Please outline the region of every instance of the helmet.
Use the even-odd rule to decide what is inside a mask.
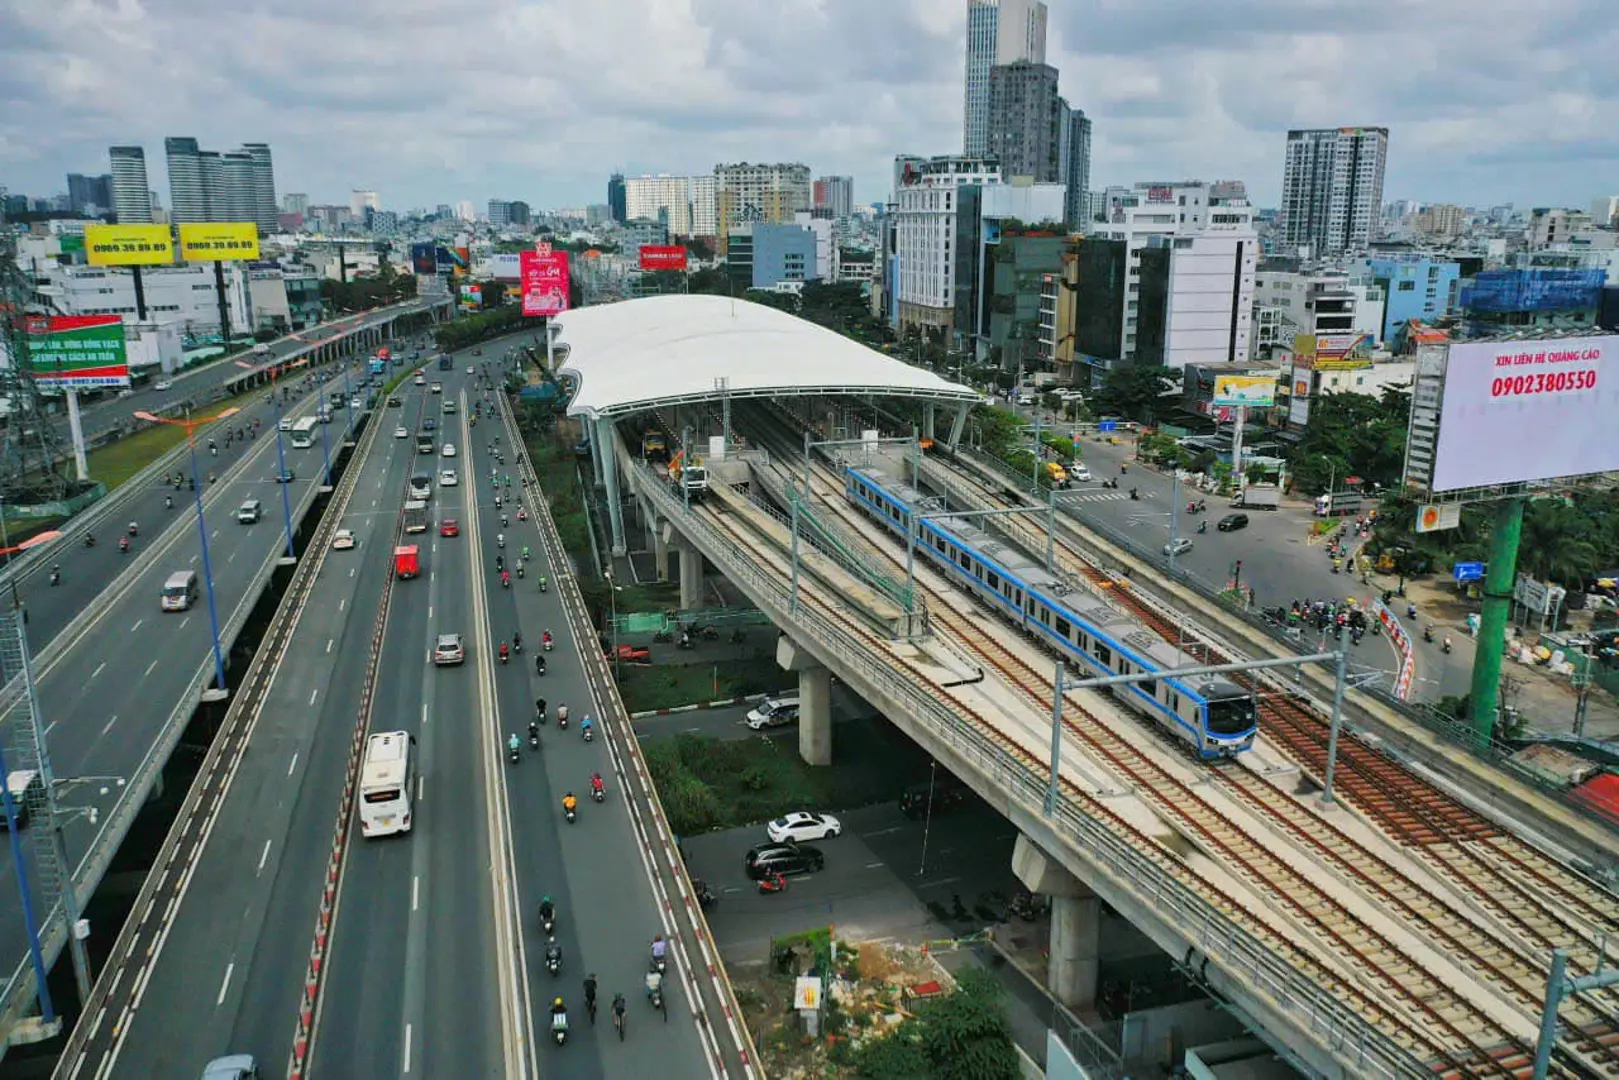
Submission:
[[[549,894],[542,896],[541,904],[549,904],[552,902]]]
[[[563,1006],[563,998],[559,996],[554,999],[553,1003],[553,1007],[559,1007]]]

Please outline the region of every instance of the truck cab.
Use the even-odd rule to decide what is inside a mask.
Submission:
[[[401,545],[394,548],[394,569],[397,578],[401,580],[411,579],[419,576],[420,571],[419,556],[419,548],[415,545]]]

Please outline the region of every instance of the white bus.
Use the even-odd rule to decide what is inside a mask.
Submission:
[[[412,791],[415,780],[414,763],[414,738],[404,731],[372,734],[368,736],[359,787],[359,814],[363,836],[368,838],[410,831],[412,823]]]
[[[318,421],[316,417],[303,417],[294,422],[291,431],[291,446],[296,449],[310,448],[313,444]]]
[[[405,503],[403,509],[403,530],[406,534],[425,532],[428,526],[427,502],[419,500],[412,500]]]

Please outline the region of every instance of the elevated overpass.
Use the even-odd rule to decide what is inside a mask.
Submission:
[[[777,521],[726,495],[723,515],[701,501],[690,506],[628,446],[615,421],[658,409],[675,429],[715,438],[710,481],[761,490],[797,487],[803,512],[831,520],[847,548],[900,560],[891,541],[844,512],[838,476],[790,453],[802,435],[795,430],[769,453],[736,453],[728,348],[666,312],[625,314],[621,337],[604,321],[580,334],[562,318],[555,344],[582,387],[569,411],[587,422],[609,508],[626,492],[638,500],[660,543],[679,547],[683,595],[708,560],[783,629],[779,659],[801,678],[801,749],[812,763],[830,761],[826,679],[842,678],[1011,820],[1020,830],[1016,867],[1027,884],[1054,897],[1052,968],[1059,996],[1079,999],[1094,968],[1097,897],[1123,913],[1297,1062],[1322,1076],[1524,1075],[1535,1040],[1539,998],[1553,946],[1577,951],[1586,970],[1602,962],[1603,936],[1619,924],[1619,904],[1612,895],[1513,835],[1510,825],[1442,813],[1430,821],[1447,853],[1431,855],[1358,798],[1328,815],[1309,794],[1316,780],[1281,739],[1254,768],[1190,773],[1089,692],[1063,695],[1059,777],[1051,777],[1052,682],[1013,633],[968,613],[932,580],[929,634],[898,641],[874,628],[869,577],[838,578],[829,558],[813,573],[796,573]],[[807,416],[840,400],[840,372],[813,347],[814,333],[769,339],[775,362],[746,387],[759,401],[798,399]],[[1614,1002],[1598,996],[1562,1013],[1558,1063],[1574,1072],[1613,1067]],[[888,359],[871,353],[858,391],[927,395],[921,376],[882,370]],[[1096,586],[1099,605],[1119,582],[1102,582],[1069,546],[1072,575]],[[1267,680],[1261,695],[1296,698],[1320,730],[1320,704]],[[975,657],[981,678],[973,690],[961,660]],[[678,380],[662,368],[672,355],[685,358]],[[595,309],[599,319],[650,300]],[[1385,782],[1363,794],[1402,797]],[[1186,633],[1213,643],[1205,627],[1189,626]]]

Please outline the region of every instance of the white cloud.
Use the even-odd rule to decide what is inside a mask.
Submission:
[[[66,171],[103,171],[106,145],[134,141],[146,146],[154,186],[163,192],[162,138],[190,134],[213,149],[266,140],[276,155],[278,189],[343,202],[350,187],[375,187],[392,208],[508,196],[550,206],[603,200],[608,171],[705,171],[719,160],[801,160],[819,173],[853,173],[861,200],[881,199],[893,153],[959,151],[964,0],[496,0],[471,5],[440,0],[287,0],[264,6],[191,0],[0,0],[0,184],[38,195],[62,189]],[[1387,196],[1468,202],[1576,203],[1618,187],[1619,33],[1607,0],[1234,0],[1052,0],[1049,59],[1061,69],[1063,93],[1094,120],[1094,183],[1191,176],[1244,179],[1260,201],[1275,199],[1287,127],[1382,124],[1392,130]]]

